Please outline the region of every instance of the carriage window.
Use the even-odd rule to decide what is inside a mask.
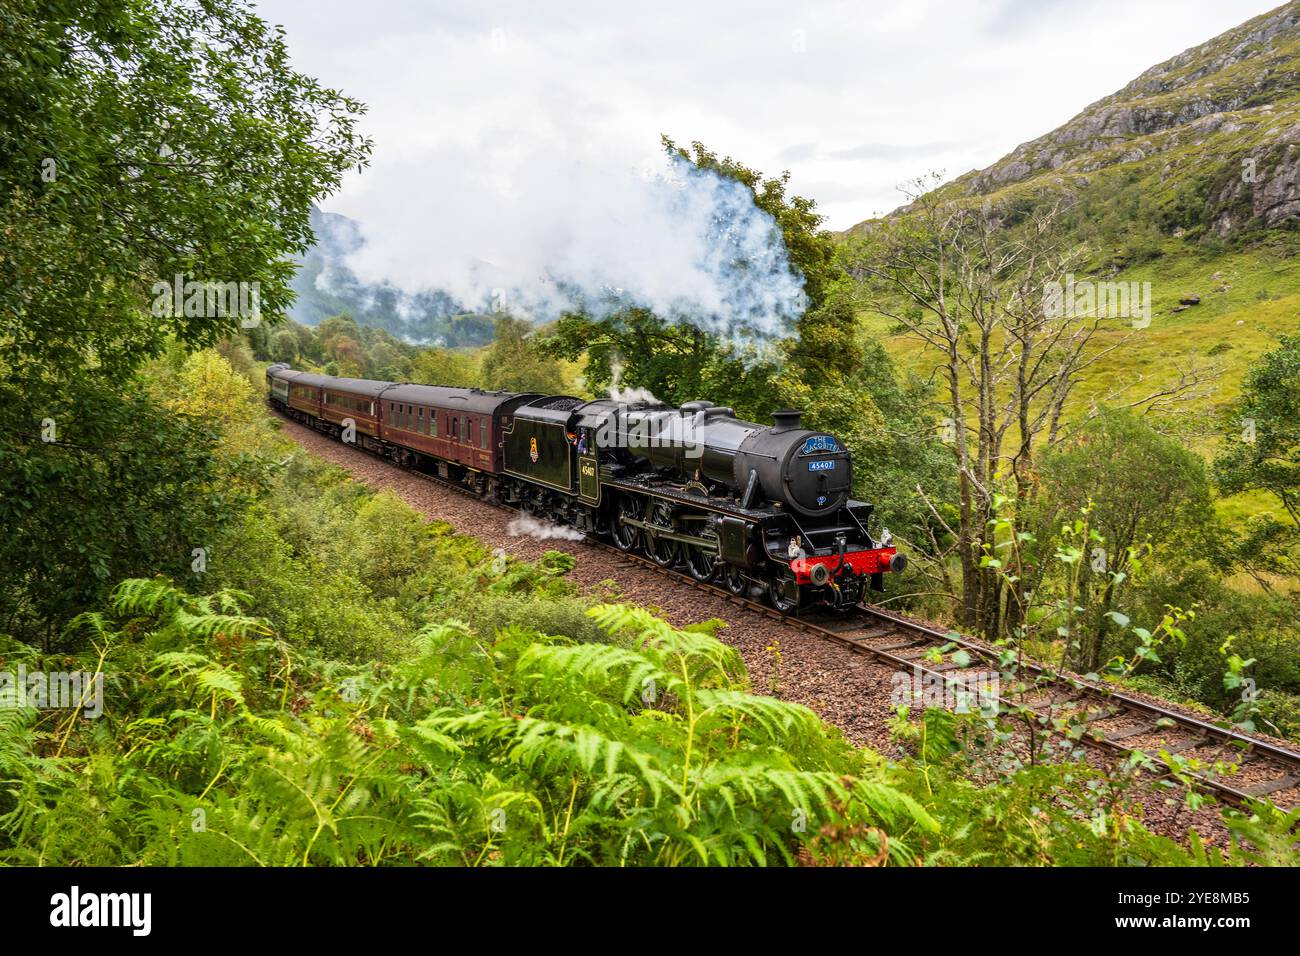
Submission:
[[[420,433],[424,432],[424,411],[423,407],[417,408],[417,426],[416,431]]]
[[[479,447],[485,449],[488,447],[488,426],[486,418],[481,418],[480,421]]]
[[[431,409],[428,418],[428,435],[431,437],[437,437],[438,433],[437,422],[437,415],[436,410]]]

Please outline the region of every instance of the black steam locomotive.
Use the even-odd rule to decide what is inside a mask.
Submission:
[[[484,497],[608,540],[624,551],[640,551],[663,567],[681,567],[700,581],[718,581],[734,594],[766,598],[783,614],[816,604],[845,608],[860,603],[868,585],[881,590],[883,573],[902,570],[905,563],[885,530],[878,541],[867,530],[872,505],[851,499],[852,455],[831,435],[801,427],[799,412],[778,411],[770,427],[737,419],[731,409],[700,400],[675,408],[651,402],[635,403],[349,379],[306,373],[278,364],[266,370],[271,403],[291,417],[341,439],[465,485]]]

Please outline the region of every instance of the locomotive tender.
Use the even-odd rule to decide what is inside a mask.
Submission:
[[[676,408],[652,402],[625,404],[614,401],[342,378],[297,371],[280,362],[267,368],[270,403],[288,416],[332,436],[467,487],[480,496],[608,540],[624,551],[640,551],[663,567],[682,568],[700,581],[717,581],[734,594],[767,600],[783,614],[820,603],[842,609],[860,603],[868,584],[881,591],[884,573],[906,566],[886,530],[875,540],[867,529],[873,506],[851,499],[851,455],[833,435],[802,428],[798,411],[777,411],[771,427],[740,420],[729,409],[698,400]]]

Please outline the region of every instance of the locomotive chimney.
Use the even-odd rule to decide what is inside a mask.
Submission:
[[[774,434],[797,429],[801,427],[801,411],[786,409],[773,412],[774,424],[772,431]]]

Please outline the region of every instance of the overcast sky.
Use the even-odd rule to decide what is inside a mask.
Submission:
[[[426,187],[417,174],[424,158],[449,150],[484,164],[548,144],[578,162],[633,161],[654,155],[661,132],[685,143],[695,139],[767,172],[790,169],[796,191],[814,198],[836,229],[898,206],[898,184],[932,169],[951,176],[992,163],[1017,145],[1063,123],[1089,103],[1120,88],[1142,70],[1277,5],[1271,0],[905,0],[897,2],[767,2],[563,0],[453,3],[418,0],[261,0],[260,14],[285,26],[297,66],[369,104],[365,129],[376,139],[375,165],[325,206],[362,218],[375,192],[414,193]]]

